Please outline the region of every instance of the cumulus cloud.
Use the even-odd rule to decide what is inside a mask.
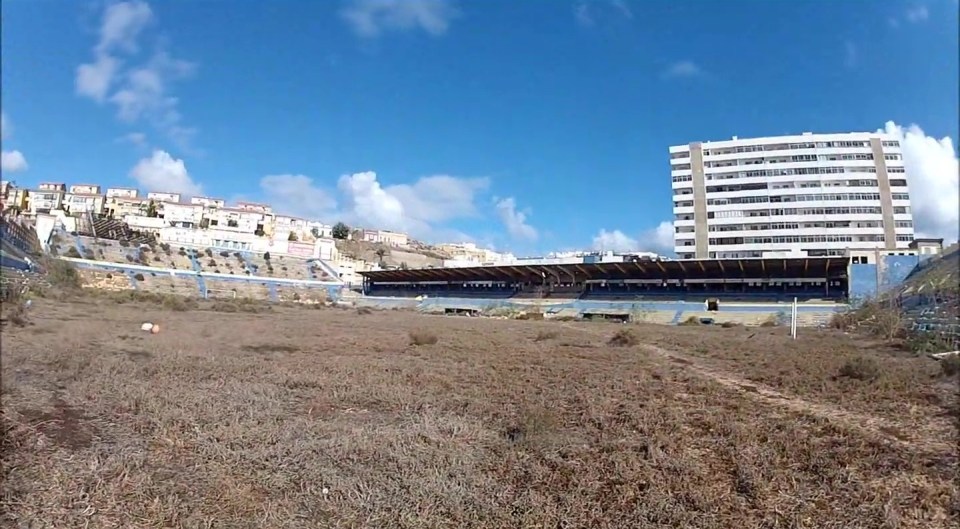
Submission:
[[[889,120],[881,132],[886,132],[899,140],[903,154],[909,186],[916,233],[918,237],[941,237],[951,241],[957,240],[960,221],[960,166],[953,142],[949,137],[937,138],[926,135],[918,125],[903,127]]]
[[[434,36],[443,35],[447,31],[452,20],[458,16],[459,12],[449,0],[351,0],[339,13],[357,35],[364,38],[374,38],[390,31],[407,31],[420,29]]]
[[[633,238],[618,230],[608,231],[603,229],[593,238],[592,249],[600,251],[631,252],[652,252],[664,255],[670,255],[674,253],[674,228],[671,221],[663,221],[653,228],[643,231],[638,239]]]
[[[383,186],[375,172],[367,171],[340,176],[335,191],[328,190],[306,175],[273,175],[262,178],[260,184],[264,195],[274,206],[275,210],[309,218],[318,218],[328,221],[342,220],[350,225],[404,231],[417,238],[428,239],[442,236],[464,237],[445,228],[443,223],[453,220],[477,216],[476,199],[489,185],[486,178],[464,178],[447,175],[425,176],[412,183]]]
[[[672,64],[662,73],[661,77],[665,79],[678,78],[691,78],[703,75],[704,73],[701,67],[692,61],[684,60]]]
[[[181,147],[185,147],[196,131],[183,125],[177,98],[171,95],[171,84],[190,75],[197,69],[195,64],[172,57],[163,50],[155,52],[146,62],[126,69],[123,61],[139,50],[138,40],[143,31],[155,18],[149,5],[139,0],[111,4],[106,8],[100,26],[98,43],[93,49],[94,61],[77,66],[75,80],[76,93],[100,103],[110,103],[116,108],[118,119],[130,123],[143,119]]]
[[[29,168],[26,159],[22,153],[16,149],[12,151],[3,151],[0,154],[0,169],[3,172],[18,172],[25,171]]]
[[[527,213],[517,210],[514,197],[509,197],[496,201],[495,208],[497,215],[507,230],[511,237],[522,240],[533,241],[538,238],[538,232],[534,227],[527,223]]]
[[[636,240],[628,236],[619,230],[608,231],[603,229],[593,238],[592,245],[592,250],[603,251],[625,252],[637,251],[638,245]]]
[[[168,153],[162,150],[154,150],[151,157],[142,159],[132,168],[129,174],[139,186],[151,191],[175,192],[188,196],[198,196],[203,195],[202,187],[199,183],[195,182],[188,172],[183,160],[174,158]]]
[[[336,207],[336,200],[325,190],[315,185],[310,177],[300,174],[281,174],[264,176],[260,182],[260,187],[268,202],[274,206],[278,212],[313,219],[322,218]]]

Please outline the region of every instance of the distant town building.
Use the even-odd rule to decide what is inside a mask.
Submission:
[[[156,202],[166,202],[179,203],[181,200],[181,196],[179,193],[163,192],[148,192],[147,197],[148,200],[152,200]]]

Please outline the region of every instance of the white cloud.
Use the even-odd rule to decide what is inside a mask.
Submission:
[[[515,199],[512,196],[507,198],[496,201],[495,206],[496,212],[501,221],[506,228],[511,237],[522,240],[533,241],[538,238],[538,233],[536,229],[527,223],[527,213],[521,211],[517,211]]]
[[[322,218],[336,207],[336,201],[327,191],[314,185],[313,180],[308,176],[297,174],[267,175],[260,180],[260,187],[268,202],[272,204],[279,213],[294,215],[305,218],[314,219]]]
[[[136,41],[140,33],[151,19],[152,15],[149,5],[137,0],[129,2],[120,2],[108,6],[104,12],[99,33],[99,41],[94,50],[95,60],[91,63],[83,64],[77,67],[75,85],[77,94],[102,102],[105,98],[121,65],[121,61],[112,54],[116,51],[130,53],[136,52],[138,48]]]
[[[593,238],[592,245],[592,250],[605,251],[624,252],[637,251],[638,247],[638,243],[636,239],[631,238],[619,230],[614,230],[610,232],[603,229]]]
[[[138,40],[144,29],[153,19],[153,13],[147,3],[137,0],[112,4],[105,9],[100,28],[98,44],[93,49],[95,61],[77,66],[75,82],[76,93],[100,103],[108,102],[116,106],[118,118],[129,123],[143,119],[181,147],[185,147],[196,130],[182,125],[182,117],[178,110],[179,100],[170,93],[171,84],[190,75],[196,70],[196,64],[173,58],[163,50],[156,52],[144,63],[125,70],[122,56],[130,56],[139,50]]]
[[[187,196],[198,196],[203,195],[202,186],[193,180],[189,174],[182,159],[175,159],[168,153],[162,150],[154,150],[151,157],[142,159],[132,168],[129,174],[139,186],[151,191],[177,192]]]
[[[25,171],[29,168],[26,159],[22,153],[16,149],[12,151],[3,151],[0,154],[0,169],[4,172],[18,172]]]
[[[107,53],[117,49],[129,53],[138,51],[137,39],[140,33],[151,20],[153,15],[149,5],[139,0],[114,3],[105,9],[100,30],[100,40],[96,51]]]
[[[417,212],[415,216],[420,220],[428,222],[441,222],[455,218],[471,217],[477,214],[474,199],[477,194],[487,189],[489,182],[487,178],[463,178],[446,175],[435,175],[420,178],[412,185],[403,183],[385,188],[393,196],[397,197],[408,210]]]
[[[458,11],[449,0],[352,0],[339,12],[359,37],[374,38],[390,31],[406,31],[420,29],[436,37],[446,33],[452,20],[458,16]]]
[[[912,23],[916,23],[920,22],[925,21],[929,18],[929,11],[927,7],[923,5],[918,5],[910,8],[906,10],[905,16],[908,21]]]
[[[651,251],[659,253],[663,255],[673,255],[675,246],[675,230],[672,221],[662,221],[654,228],[644,231],[641,235],[641,240],[644,241],[646,246],[645,251]]]
[[[477,216],[476,197],[490,184],[486,178],[463,178],[446,175],[425,176],[412,183],[382,186],[375,172],[368,171],[340,176],[335,192],[316,184],[309,176],[288,174],[265,176],[260,183],[261,190],[277,211],[332,222],[341,220],[351,225],[402,231],[421,239],[433,238],[443,234],[462,239],[462,235],[442,227],[446,221]]]
[[[111,56],[100,53],[93,63],[82,64],[76,68],[75,90],[78,95],[90,98],[99,103],[103,102],[113,83],[120,61]]]
[[[916,125],[904,127],[889,120],[882,131],[895,136],[900,142],[907,174],[916,233],[918,237],[941,237],[951,241],[957,240],[960,220],[960,165],[953,142],[948,136],[940,139],[926,135],[922,129]]]
[[[191,75],[195,69],[195,64],[172,58],[164,52],[159,52],[144,66],[132,70],[126,74],[126,81],[120,90],[113,94],[109,99],[117,106],[119,119],[128,122],[134,122],[145,116],[158,127],[167,129],[178,126],[181,117],[177,109],[178,100],[168,95],[168,87],[171,82]]]
[[[643,231],[637,239],[631,237],[618,230],[608,231],[603,229],[593,238],[592,249],[600,251],[631,252],[653,252],[663,255],[672,255],[674,251],[674,228],[671,221],[663,221],[656,227]]]
[[[671,64],[662,74],[662,78],[689,78],[701,76],[704,73],[700,66],[693,62],[688,60],[684,60]]]

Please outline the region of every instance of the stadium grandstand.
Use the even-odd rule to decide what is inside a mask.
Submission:
[[[372,296],[401,297],[514,298],[608,300],[667,300],[703,302],[707,299],[746,302],[816,301],[845,302],[848,297],[848,257],[809,257],[805,258],[694,260],[640,260],[629,262],[586,263],[392,270],[362,272],[364,294]]]

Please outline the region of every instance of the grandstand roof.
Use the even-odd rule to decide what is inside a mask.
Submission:
[[[580,282],[586,280],[693,279],[732,279],[763,278],[846,277],[848,257],[818,257],[812,258],[679,260],[558,264],[489,266],[457,268],[431,268],[359,272],[371,282],[416,282],[517,281],[539,281],[545,277],[552,277],[559,282]]]

